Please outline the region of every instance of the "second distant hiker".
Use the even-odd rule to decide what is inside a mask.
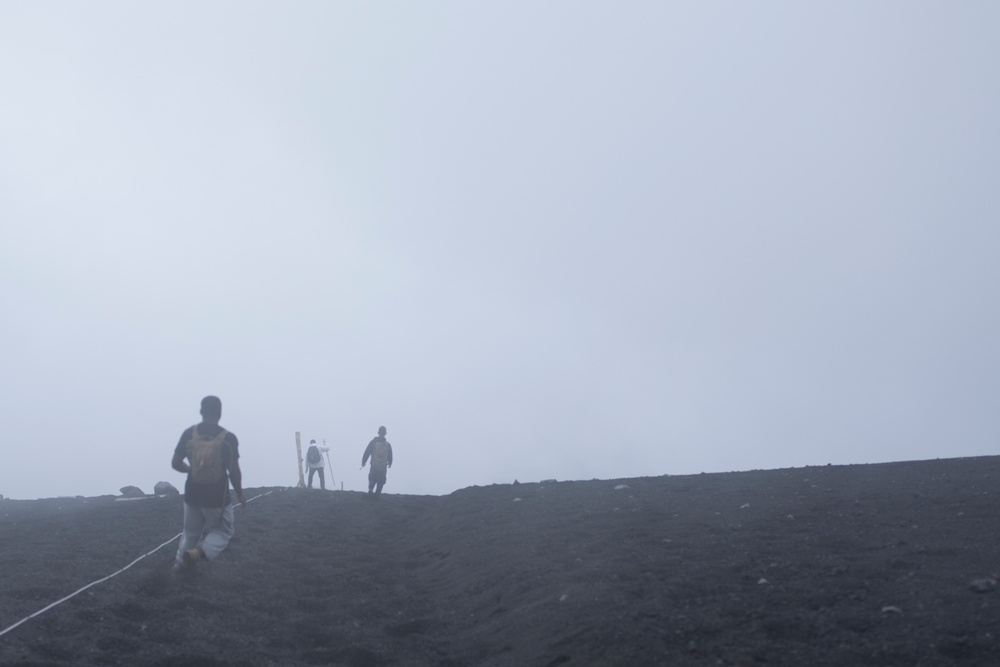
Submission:
[[[363,454],[362,468],[371,457],[371,466],[369,470],[368,481],[369,487],[367,493],[371,494],[380,495],[383,487],[386,482],[386,470],[392,466],[393,456],[391,445],[385,438],[387,431],[383,425],[378,428],[378,436],[371,440]]]
[[[316,440],[312,439],[306,455],[306,465],[309,471],[308,478],[308,488],[312,488],[314,473],[319,472],[320,487],[325,490],[325,475],[323,459],[323,455],[329,451],[329,447],[320,447],[316,444]]]

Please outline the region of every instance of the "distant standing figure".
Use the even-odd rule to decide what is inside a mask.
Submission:
[[[230,480],[241,504],[245,504],[239,458],[237,437],[220,426],[221,400],[214,396],[206,396],[201,403],[202,422],[183,431],[173,454],[172,468],[186,474],[184,505],[183,530],[175,560],[175,569],[191,569],[201,559],[212,560],[225,549],[234,533],[234,509],[229,490]]]
[[[363,455],[362,468],[371,456],[371,466],[369,470],[368,480],[369,486],[367,493],[371,494],[380,495],[383,487],[386,482],[386,470],[392,466],[393,458],[392,447],[385,437],[387,430],[383,425],[378,428],[378,436],[371,440]]]
[[[314,473],[318,472],[321,489],[325,490],[325,474],[323,460],[323,455],[329,451],[329,447],[320,447],[316,444],[316,440],[312,439],[306,455],[306,464],[309,470],[308,479],[308,488],[312,488]]]

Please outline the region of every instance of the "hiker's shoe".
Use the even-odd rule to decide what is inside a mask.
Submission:
[[[190,569],[194,567],[197,561],[203,557],[203,552],[198,547],[184,551],[183,562],[184,567]]]

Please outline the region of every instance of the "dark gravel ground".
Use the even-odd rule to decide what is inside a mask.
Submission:
[[[343,665],[349,667],[515,665],[1000,665],[1000,597],[993,587],[1000,567],[1000,518],[997,507],[1000,456],[870,465],[834,466],[716,474],[472,487],[444,496],[385,495],[377,500],[355,492],[252,488],[247,497],[263,494],[236,512],[237,535],[222,556],[186,577],[170,572],[176,542],[0,636],[0,665]],[[88,584],[106,577],[177,535],[183,502],[177,497],[121,502],[112,497],[0,502],[0,631]]]

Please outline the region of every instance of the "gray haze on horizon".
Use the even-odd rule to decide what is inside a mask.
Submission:
[[[224,425],[239,435],[248,487],[295,484],[294,432],[331,445],[336,485],[362,490],[361,453],[383,423],[397,456],[385,491],[440,495],[475,483],[625,477],[994,454],[1000,431],[999,315],[1000,3],[758,3],[454,3],[20,2],[0,1],[0,303],[2,310],[4,450],[0,494],[16,498],[109,494],[128,484],[184,483],[168,466],[173,447],[207,393],[222,397]]]

